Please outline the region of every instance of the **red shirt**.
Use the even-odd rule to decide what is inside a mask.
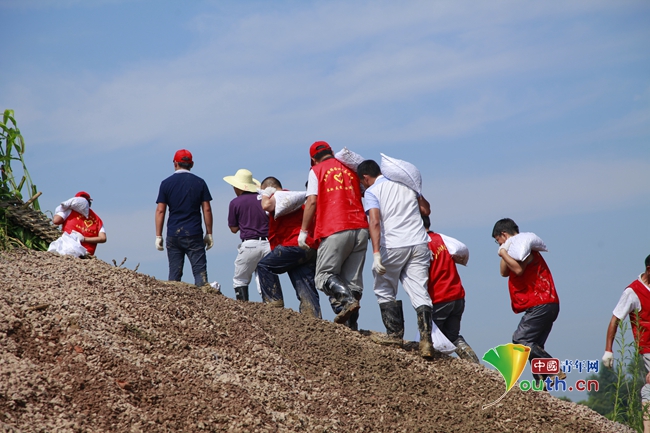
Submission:
[[[318,189],[316,215],[316,222],[314,238],[321,239],[342,231],[368,228],[368,224],[361,199],[360,183],[356,173],[345,166],[335,158],[330,158],[312,167],[318,181]]]
[[[428,287],[428,291],[433,303],[434,304],[453,301],[465,298],[465,292],[453,258],[449,252],[442,238],[439,234],[432,232],[428,232],[430,240],[428,246],[432,253],[432,259],[430,269]]]
[[[304,210],[304,204],[302,208],[291,213],[281,216],[276,219],[273,215],[269,215],[269,241],[271,249],[275,249],[278,245],[287,246],[298,246],[298,238],[301,228]],[[316,249],[319,245],[313,238],[313,230],[308,236],[306,242],[312,249]]]
[[[630,312],[630,321],[634,337],[638,344],[640,354],[650,353],[650,292],[640,280],[636,280],[628,286],[635,292],[638,297],[641,304],[641,309],[638,314],[634,311]],[[639,327],[641,331],[639,334]]]
[[[526,267],[522,276],[517,276],[511,271],[509,277],[509,287],[512,309],[517,314],[535,306],[543,304],[555,303],[559,303],[559,299],[556,292],[554,282],[549,268],[542,256],[538,251],[530,251],[533,259]]]
[[[62,227],[63,232],[70,234],[73,230],[79,232],[85,237],[97,237],[103,225],[102,220],[95,214],[93,210],[89,209],[89,215],[87,219],[81,214],[73,210],[63,224]],[[90,255],[94,255],[97,245],[97,244],[82,242],[81,245],[84,246]]]

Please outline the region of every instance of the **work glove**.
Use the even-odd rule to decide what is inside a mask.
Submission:
[[[155,245],[156,243],[156,247],[159,251],[163,251],[164,250],[163,241],[163,237],[161,236],[156,236],[156,240]]]
[[[261,193],[263,196],[270,197],[276,192],[276,188],[272,187],[267,187],[267,188],[261,191]]]
[[[374,252],[373,255],[373,261],[372,270],[377,273],[377,274],[382,275],[386,273],[386,268],[382,265],[380,252]]]
[[[85,239],[83,235],[80,233],[74,230],[72,230],[70,234],[71,237],[80,242],[84,242]]]
[[[498,249],[499,256],[500,254],[502,249],[506,251],[507,252],[511,243],[511,241],[512,237],[509,237],[503,244],[499,246],[499,251]]]
[[[213,238],[211,234],[206,234],[204,238],[204,243],[207,251],[208,250],[213,247]]]
[[[307,246],[306,240],[309,232],[301,230],[299,234],[298,240],[298,244],[302,249],[307,250],[310,248],[308,244]]]
[[[603,365],[608,368],[612,368],[613,366],[614,360],[614,356],[612,352],[606,351],[605,351],[603,356],[602,359]]]

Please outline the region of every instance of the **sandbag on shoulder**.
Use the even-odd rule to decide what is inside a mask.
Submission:
[[[455,263],[465,266],[467,265],[469,258],[469,251],[466,245],[454,238],[447,236],[443,234],[440,234],[441,237],[446,246],[449,253],[452,257]]]
[[[508,239],[507,252],[512,258],[518,261],[522,261],[527,258],[531,251],[548,251],[544,241],[535,234],[528,232],[524,232],[511,237]]]
[[[381,154],[381,161],[380,168],[383,175],[390,180],[401,183],[413,190],[419,195],[421,195],[422,183],[421,174],[417,167],[409,162],[390,157],[382,153]]]
[[[87,218],[89,214],[89,202],[85,198],[81,197],[73,197],[61,203],[55,212],[60,210],[65,211],[69,210],[73,210],[81,214]]]
[[[352,170],[356,173],[359,164],[366,159],[361,156],[345,147],[334,155],[336,159],[340,161],[341,163]]]
[[[306,191],[276,191],[273,196],[275,197],[275,218],[294,212],[302,207],[306,199]]]

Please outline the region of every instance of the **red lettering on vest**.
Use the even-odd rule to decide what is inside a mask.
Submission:
[[[518,276],[511,271],[509,277],[509,287],[512,309],[517,314],[522,312],[532,307],[539,305],[559,302],[551,272],[541,254],[537,251],[531,251],[532,260],[526,267],[522,275]]]
[[[629,314],[630,321],[634,337],[639,346],[639,353],[643,354],[650,353],[650,291],[640,280],[636,280],[628,286],[635,292],[641,304],[641,309],[638,313],[634,311]]]
[[[368,224],[361,200],[360,184],[357,174],[334,158],[330,158],[312,167],[318,181],[318,189],[316,213],[316,224],[314,235],[316,239],[321,239],[342,231],[368,228]]]
[[[74,230],[80,233],[85,237],[97,237],[103,225],[102,220],[95,214],[93,210],[89,210],[89,214],[88,219],[81,214],[73,210],[66,220],[64,222],[62,228],[63,232],[70,233]],[[90,255],[94,255],[97,244],[82,242],[81,245],[84,246]]]
[[[432,232],[428,233],[430,240],[428,245],[433,254],[430,270],[428,286],[428,291],[433,303],[434,304],[453,301],[465,298],[465,292],[453,258],[449,253],[445,244],[442,238],[439,234]]]

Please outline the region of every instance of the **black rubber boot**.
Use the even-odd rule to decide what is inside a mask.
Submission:
[[[424,358],[431,359],[434,355],[433,343],[431,338],[432,328],[432,322],[433,310],[431,306],[424,305],[416,308],[418,327],[420,334],[420,344],[419,342],[420,355]]]
[[[234,288],[237,300],[246,301],[246,303],[249,299],[248,292],[248,286],[239,286],[241,287],[236,287]]]
[[[453,343],[456,347],[456,354],[462,359],[479,364],[481,364],[477,356],[473,350],[465,340],[462,336],[459,336],[457,340]]]
[[[356,300],[351,291],[343,281],[336,275],[331,275],[323,287],[323,292],[329,296],[334,297],[341,306],[341,309],[334,319],[334,322],[340,324],[345,324],[353,313],[359,310],[360,306],[358,300]]]
[[[382,334],[373,334],[371,337],[372,340],[380,344],[401,346],[403,345],[404,327],[404,321],[402,304],[402,300],[388,302],[379,304],[382,320],[386,328],[386,335]]]

